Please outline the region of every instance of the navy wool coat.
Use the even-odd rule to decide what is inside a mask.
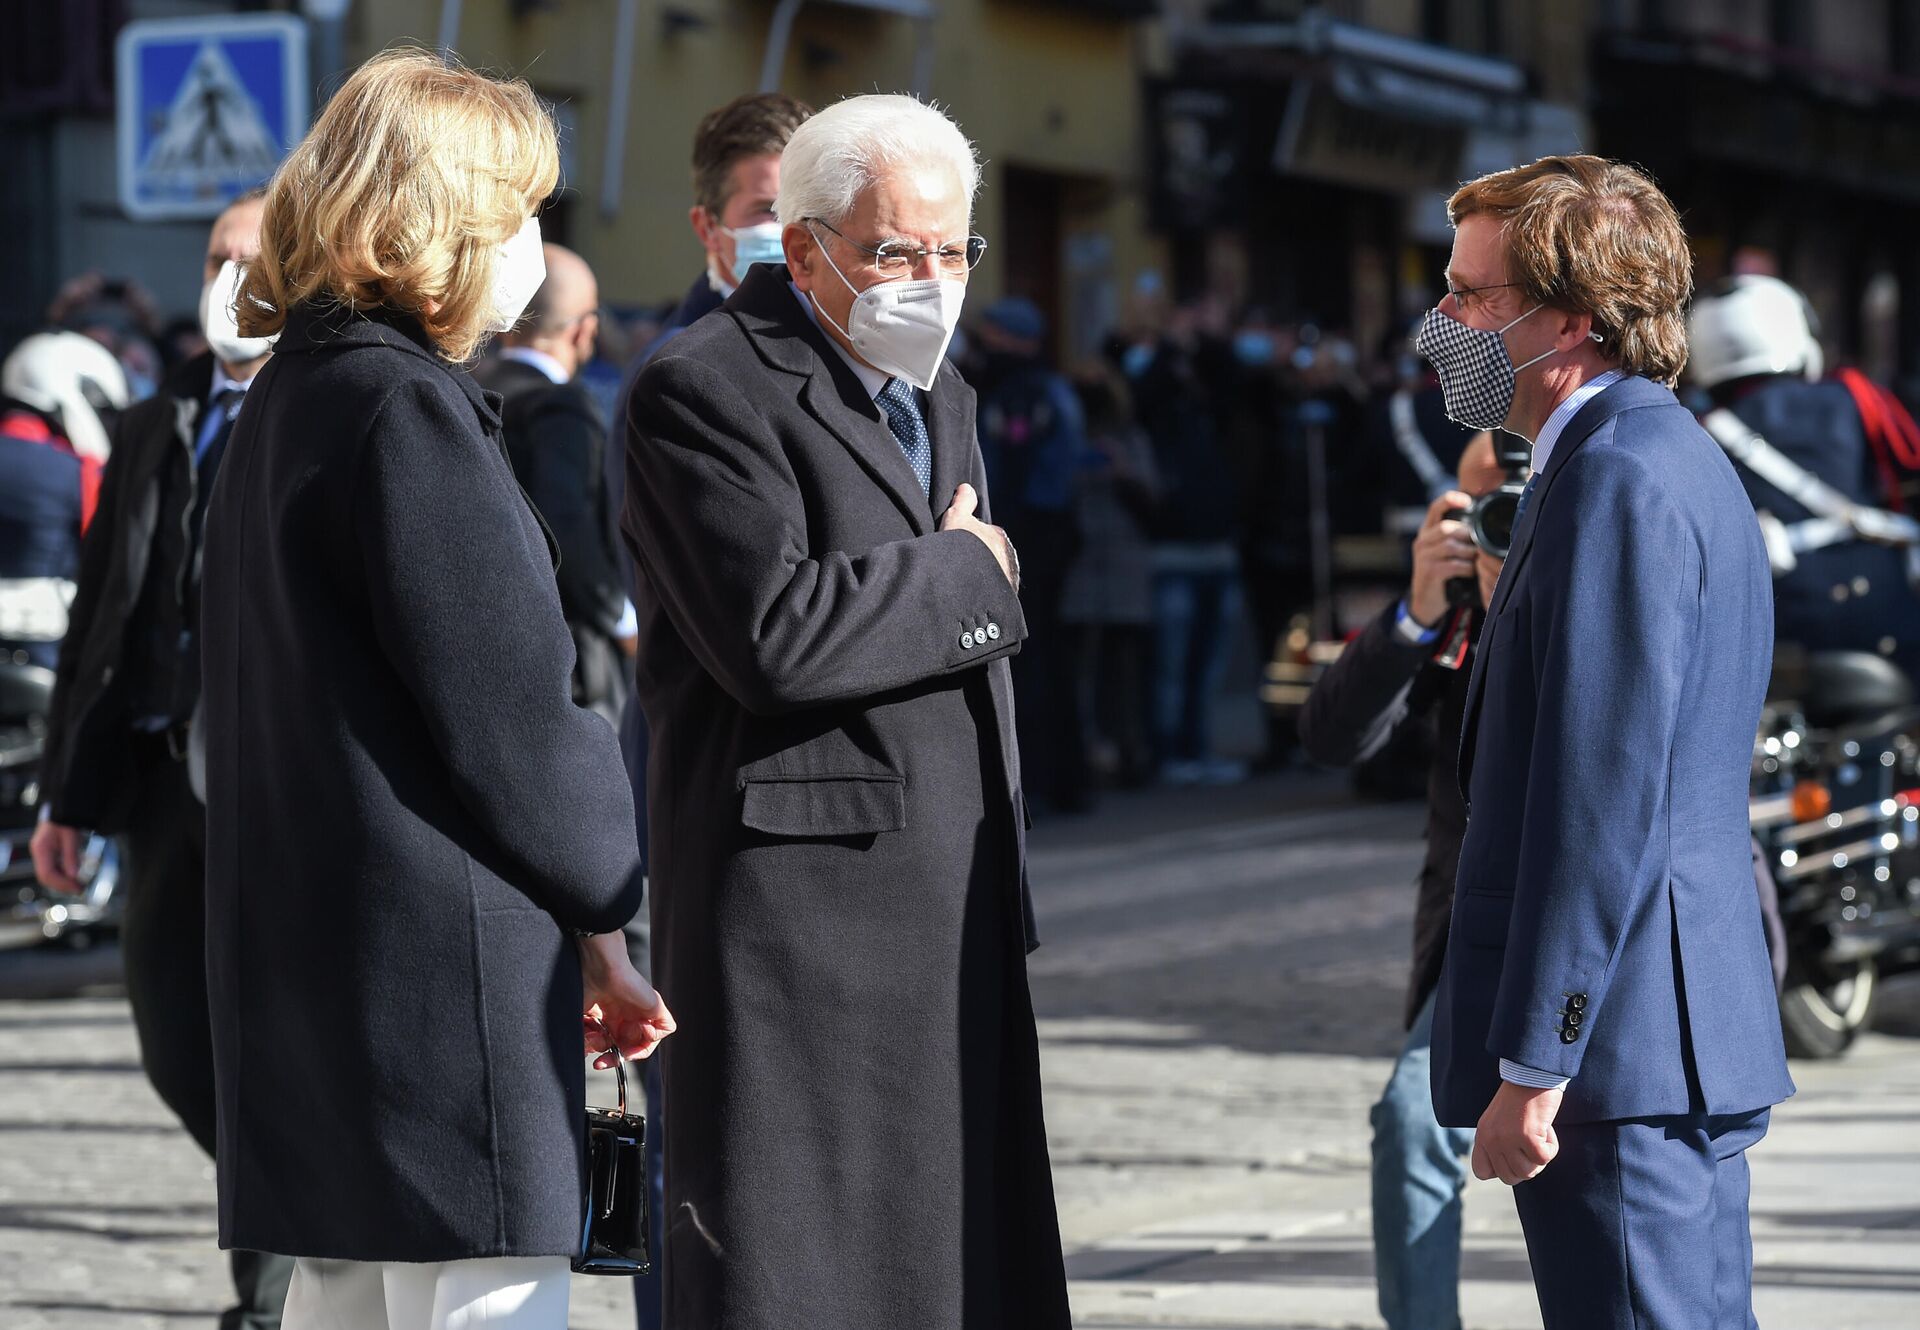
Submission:
[[[579,1237],[583,1170],[581,976],[569,928],[608,932],[625,924],[641,899],[631,799],[612,728],[569,700],[573,645],[560,609],[549,542],[507,465],[494,404],[462,373],[438,359],[412,320],[297,307],[238,419],[211,503],[204,560],[203,648],[208,800],[208,972],[217,1079],[219,1228],[222,1245],[311,1257],[418,1262],[573,1253]]]

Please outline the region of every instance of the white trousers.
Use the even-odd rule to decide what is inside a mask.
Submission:
[[[570,1287],[570,1262],[564,1257],[470,1259],[438,1264],[384,1263],[297,1258],[284,1310],[283,1330],[566,1330]]]

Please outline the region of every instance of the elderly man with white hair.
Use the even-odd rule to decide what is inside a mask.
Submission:
[[[666,1322],[691,1329],[1064,1330],[1070,1319],[1042,1116],[1036,1035],[1023,958],[1034,942],[1008,660],[1025,636],[1016,552],[989,518],[972,392],[943,358],[984,241],[970,232],[979,168],[969,143],[946,116],[908,97],[851,98],[802,124],[783,153],[778,201],[786,267],[756,266],[726,305],[673,340],[639,377],[627,409],[628,481],[623,526],[639,567],[637,688],[652,732],[653,924],[657,982],[674,996],[681,1031],[665,1053],[667,1177]]]

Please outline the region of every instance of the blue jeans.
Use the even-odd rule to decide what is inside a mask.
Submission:
[[[1163,762],[1204,761],[1211,758],[1213,702],[1225,674],[1228,649],[1238,607],[1238,575],[1230,569],[1215,571],[1159,571],[1154,580],[1155,643],[1154,734],[1158,759]]]
[[[1429,995],[1407,1037],[1382,1096],[1372,1110],[1372,1213],[1379,1308],[1389,1330],[1458,1330],[1460,1322],[1458,1292],[1462,1229],[1462,1192],[1467,1179],[1473,1132],[1469,1129],[1446,1128],[1437,1123],[1430,1084],[1431,1040],[1434,1001]]]

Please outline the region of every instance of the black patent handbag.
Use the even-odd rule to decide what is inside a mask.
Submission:
[[[584,1274],[638,1276],[651,1272],[648,1235],[649,1190],[645,1146],[646,1119],[627,1110],[626,1058],[615,1045],[618,1104],[616,1109],[585,1108],[589,1166],[580,1247],[572,1262],[573,1271]]]

